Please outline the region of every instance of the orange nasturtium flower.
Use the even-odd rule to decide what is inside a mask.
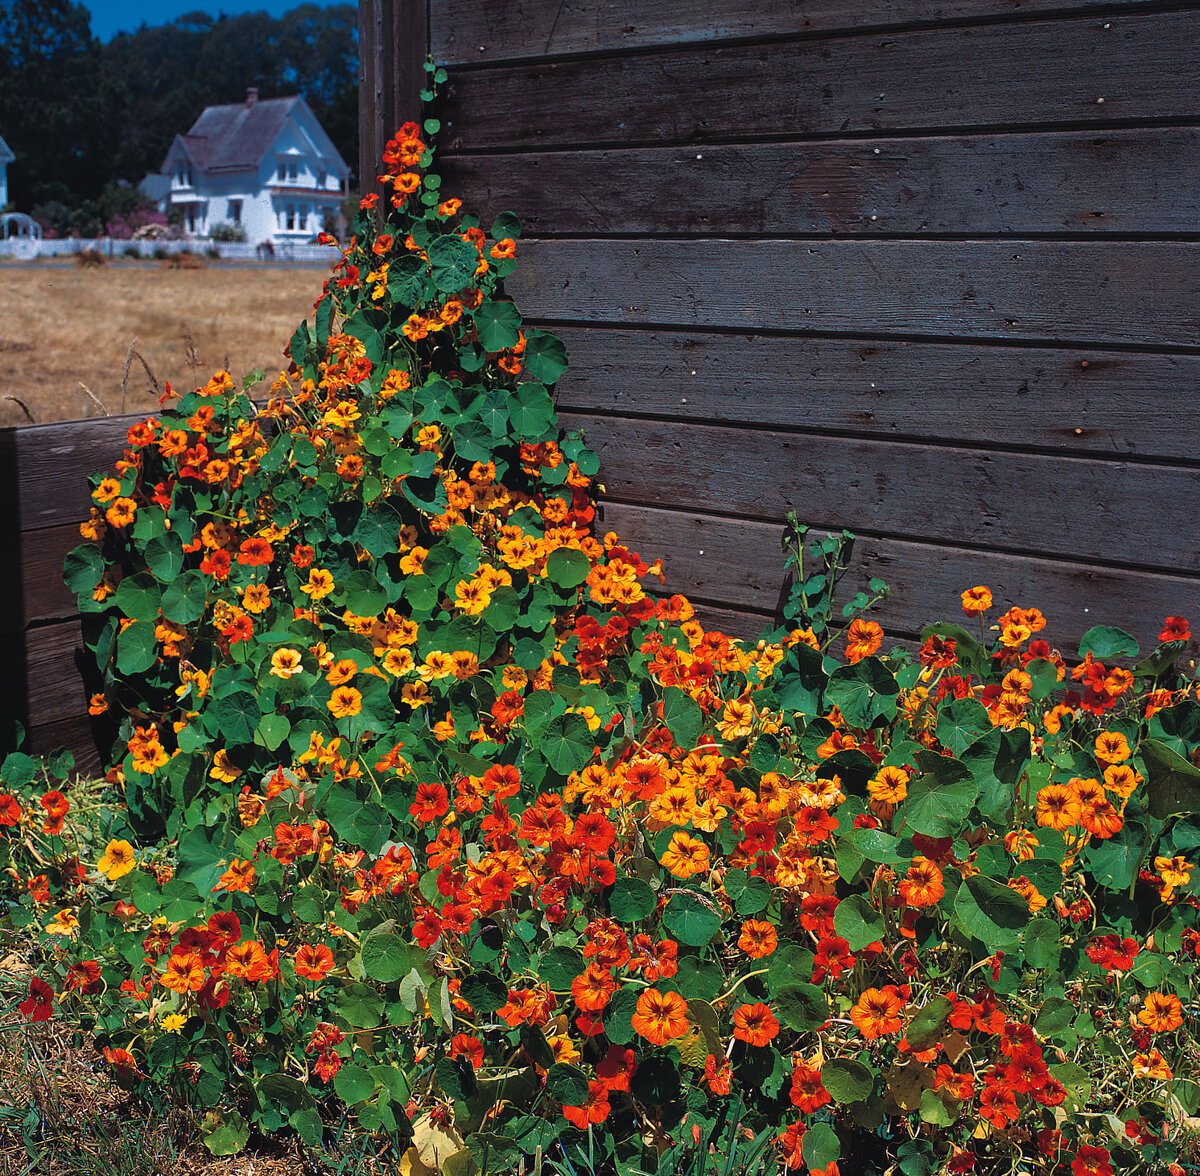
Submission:
[[[778,1034],[780,1027],[779,1022],[764,1002],[744,1004],[734,1012],[734,1037],[754,1046],[765,1046]]]
[[[1096,759],[1106,764],[1118,764],[1128,759],[1131,753],[1129,745],[1125,736],[1118,732],[1101,732],[1095,740],[1094,751]]]
[[[881,767],[874,777],[868,781],[868,791],[873,800],[889,804],[898,804],[907,797],[907,785],[910,781],[909,773],[900,767],[891,765]]]
[[[328,596],[335,589],[335,582],[331,572],[326,570],[314,568],[309,571],[308,581],[300,586],[300,590],[309,595],[311,600],[316,601]]]
[[[132,871],[136,865],[133,846],[129,841],[113,839],[109,842],[96,868],[111,881],[115,881]]]
[[[977,616],[991,608],[993,603],[992,592],[985,586],[976,586],[961,593],[962,606],[963,612],[970,616]]]
[[[574,978],[571,984],[572,997],[579,1008],[585,1012],[598,1012],[604,1009],[616,988],[616,982],[610,971],[593,963],[588,965],[582,974]]]
[[[661,864],[671,873],[678,878],[685,879],[701,873],[707,873],[710,867],[710,851],[707,844],[681,830],[673,834],[669,845],[661,859]]]
[[[901,1030],[902,1022],[898,1015],[904,1003],[895,985],[887,985],[882,989],[872,987],[865,990],[850,1012],[850,1019],[868,1041]]]
[[[1154,1032],[1170,1032],[1179,1028],[1183,1022],[1181,1000],[1175,994],[1152,992],[1146,996],[1142,1009],[1138,1012],[1138,1020]]]
[[[738,942],[738,947],[752,959],[759,959],[771,954],[776,950],[778,943],[776,928],[769,922],[751,919],[744,922]]]
[[[851,623],[847,636],[846,658],[852,664],[874,654],[881,646],[884,634],[883,630],[877,623],[859,618]]]
[[[271,668],[269,674],[285,680],[302,671],[302,655],[300,651],[289,647],[284,647],[275,651],[271,658]]]
[[[199,952],[176,948],[169,958],[164,972],[160,977],[160,981],[164,986],[182,994],[190,991],[197,992],[205,985],[205,972]]]
[[[231,860],[229,866],[222,874],[213,888],[214,892],[221,890],[232,893],[237,892],[250,893],[254,886],[256,878],[256,870],[252,862],[248,860],[240,860],[235,858]]]
[[[671,1039],[682,1036],[688,1031],[687,1006],[683,997],[676,992],[661,992],[654,988],[648,988],[639,996],[634,1014],[631,1019],[633,1029],[655,1045],[663,1045]]]
[[[900,895],[909,906],[920,908],[933,905],[939,901],[945,894],[942,871],[934,862],[923,856],[918,856],[913,859],[905,878],[899,881],[897,889]]]
[[[335,718],[351,717],[360,713],[362,705],[362,693],[355,688],[347,686],[343,686],[335,689],[326,705]]]
[[[1082,804],[1077,794],[1069,787],[1057,784],[1049,784],[1039,790],[1037,798],[1037,822],[1039,826],[1045,826],[1061,832],[1071,828],[1079,823],[1082,815]]]

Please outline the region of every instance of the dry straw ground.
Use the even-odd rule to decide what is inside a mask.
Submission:
[[[120,260],[85,270],[67,259],[47,259],[32,263],[0,262],[0,396],[16,397],[39,423],[104,415],[79,385],[85,384],[114,415],[122,410],[122,375],[132,341],[157,379],[186,390],[207,379],[213,370],[226,365],[238,381],[257,366],[272,378],[284,364],[282,352],[300,319],[310,317],[326,271],[322,266],[261,265],[209,262],[192,270],[163,263]],[[156,396],[140,364],[134,359],[128,375],[126,409],[131,412],[155,408]],[[26,415],[12,400],[0,400],[0,425],[27,423]]]

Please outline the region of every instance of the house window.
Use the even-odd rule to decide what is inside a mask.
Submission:
[[[242,208],[242,200],[238,199],[230,199],[228,202],[228,217],[231,223],[237,225],[241,224]]]
[[[193,178],[191,166],[185,163],[181,163],[178,167],[176,178],[179,186],[185,187],[189,187],[193,185]]]
[[[319,189],[324,189],[327,184],[327,171],[321,170],[318,174],[316,187]]]
[[[289,204],[286,210],[286,219],[285,226],[287,230],[294,231],[297,226],[297,210],[295,205]]]
[[[204,219],[202,206],[197,204],[190,204],[186,206],[186,217],[187,231],[192,234],[203,231]]]

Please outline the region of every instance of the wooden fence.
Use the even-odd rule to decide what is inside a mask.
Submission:
[[[512,208],[527,226],[510,290],[530,321],[561,333],[572,357],[557,398],[565,425],[583,428],[601,456],[606,494],[602,524],[667,562],[669,582],[732,632],[751,635],[772,617],[782,584],[778,539],[786,510],[818,526],[856,531],[854,580],[880,575],[896,590],[878,616],[892,634],[911,637],[927,621],[955,614],[963,587],[989,583],[1000,604],[1039,605],[1064,649],[1094,622],[1119,624],[1152,643],[1164,614],[1195,614],[1200,571],[1195,532],[1200,510],[1200,5],[1127,0],[510,0],[360,0],[363,167],[401,120],[414,116],[427,51],[450,71],[440,99],[445,185],[487,216]],[[84,475],[117,457],[127,421],[111,420],[0,431],[0,525],[20,572],[6,577],[0,717],[27,720],[38,745],[90,746],[78,619],[58,573],[87,505]]]
[[[445,184],[485,215],[512,208],[527,226],[510,290],[526,315],[564,336],[573,362],[558,395],[565,423],[582,427],[602,455],[606,523],[668,562],[670,581],[747,634],[767,621],[780,593],[779,523],[789,508],[813,524],[856,531],[859,576],[882,575],[897,591],[879,615],[890,630],[911,634],[932,618],[956,614],[961,588],[987,582],[1002,602],[1041,606],[1064,647],[1099,619],[1154,640],[1163,614],[1195,610],[1200,569],[1194,523],[1200,516],[1200,300],[1200,5],[1026,0],[690,0],[436,0],[394,6],[427,31],[431,53],[450,73],[439,114],[446,127]],[[413,54],[413,39],[393,41],[397,55]]]

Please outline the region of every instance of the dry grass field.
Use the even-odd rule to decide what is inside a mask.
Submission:
[[[122,411],[122,376],[131,342],[159,381],[169,380],[177,390],[189,390],[223,366],[238,380],[258,366],[272,379],[285,364],[282,354],[294,329],[311,311],[327,271],[323,266],[261,265],[209,262],[197,269],[173,268],[168,263],[119,260],[85,270],[69,259],[45,259],[32,263],[0,262],[0,397],[16,397],[38,423],[104,415],[79,385],[84,383],[113,415]],[[126,384],[125,411],[144,411],[157,407],[157,396],[140,363],[133,361]],[[12,400],[0,399],[0,425],[28,423],[25,413]]]

